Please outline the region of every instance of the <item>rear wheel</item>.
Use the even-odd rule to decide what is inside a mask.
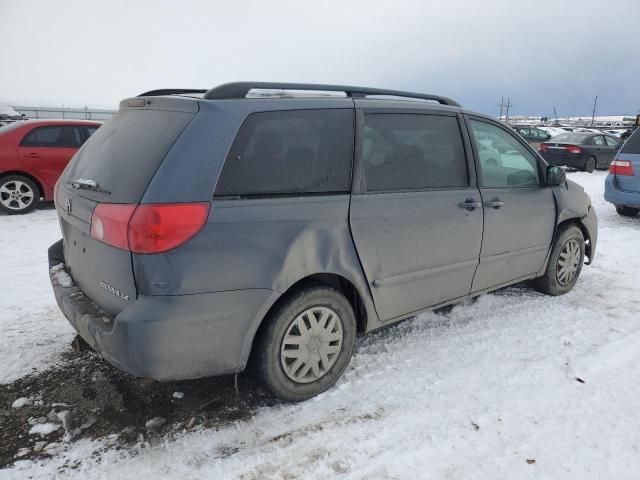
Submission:
[[[585,164],[584,170],[589,173],[591,173],[595,170],[597,162],[595,157],[591,156],[587,160]]]
[[[620,207],[616,207],[616,210],[619,215],[627,217],[633,217],[637,216],[640,211],[640,209],[626,206],[618,206]]]
[[[36,208],[40,200],[40,191],[37,185],[29,178],[21,175],[9,175],[0,179],[0,211],[9,214],[23,214],[28,213]]]
[[[534,280],[533,285],[535,289],[544,293],[555,296],[564,294],[571,290],[579,277],[584,260],[584,254],[585,248],[583,235],[580,229],[574,225],[568,225],[560,229],[555,243],[552,249],[548,264],[544,275]]]
[[[312,285],[293,294],[266,319],[268,324],[258,340],[255,361],[256,370],[264,384],[279,398],[286,401],[302,401],[317,395],[332,386],[342,374],[348,364],[355,345],[356,327],[355,315],[349,302],[341,293],[333,288],[322,285]]]

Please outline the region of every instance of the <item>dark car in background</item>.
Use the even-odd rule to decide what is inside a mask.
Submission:
[[[549,142],[540,143],[540,153],[549,165],[566,166],[592,173],[595,169],[607,169],[621,145],[618,139],[610,135],[587,132],[569,132],[555,137]]]
[[[327,389],[339,379],[353,352],[356,334],[372,331],[431,309],[529,279],[539,291],[558,296],[574,288],[586,256],[592,262],[597,242],[597,217],[587,194],[558,167],[549,167],[519,135],[491,117],[468,111],[452,100],[439,96],[347,86],[256,83],[231,83],[205,91],[161,90],[123,101],[113,119],[95,133],[69,165],[57,184],[56,202],[63,238],[49,248],[50,277],[58,304],[78,334],[110,362],[134,375],[162,380],[184,379],[240,372],[249,366],[280,399],[301,401]]]
[[[36,208],[41,200],[48,201],[53,200],[54,185],[72,157],[89,137],[101,126],[100,122],[80,120],[42,120],[19,121],[0,127],[0,211],[9,214],[25,214]]]
[[[512,128],[524,138],[536,149],[539,147],[540,143],[548,140],[553,137],[551,134],[541,129],[531,126],[518,126],[512,126]]]

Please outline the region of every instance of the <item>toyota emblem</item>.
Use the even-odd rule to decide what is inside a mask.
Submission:
[[[68,214],[70,214],[72,209],[71,202],[68,198],[65,201],[65,209]]]

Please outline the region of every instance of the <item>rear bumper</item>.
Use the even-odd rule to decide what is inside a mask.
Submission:
[[[547,163],[552,166],[565,166],[578,169],[585,169],[586,159],[583,155],[568,156],[564,157],[560,157],[552,155],[542,154],[541,154]]]
[[[247,357],[247,341],[251,341],[256,319],[273,292],[265,289],[257,289],[175,296],[139,296],[135,301],[116,316],[111,316],[86,296],[67,273],[62,250],[62,240],[49,247],[49,260],[51,284],[59,307],[78,334],[106,359],[115,366],[133,375],[160,380],[179,380],[239,372],[245,368]]]
[[[606,178],[605,183],[605,189],[604,196],[605,200],[617,206],[627,206],[636,208],[640,208],[640,193],[628,192],[621,190],[617,188],[614,175],[609,174]]]

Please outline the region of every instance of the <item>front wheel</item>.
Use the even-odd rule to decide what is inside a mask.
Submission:
[[[640,209],[626,206],[619,206],[621,207],[616,207],[616,210],[619,215],[627,217],[633,217],[637,216],[640,211]]]
[[[268,323],[258,339],[255,363],[258,375],[266,386],[280,399],[286,401],[302,401],[317,395],[331,387],[342,374],[348,364],[354,348],[356,333],[356,322],[353,310],[348,300],[336,289],[319,284],[309,286],[290,296],[266,319]]]
[[[595,169],[597,164],[596,159],[596,158],[592,156],[587,159],[587,160],[585,164],[584,170],[589,173],[592,173]]]
[[[548,264],[544,275],[534,280],[533,285],[535,289],[546,294],[555,296],[564,294],[571,290],[579,277],[584,260],[584,254],[585,248],[583,235],[580,229],[574,225],[571,225],[561,228],[558,232],[557,238],[552,249]]]
[[[38,187],[30,178],[20,175],[9,175],[0,179],[0,211],[9,214],[23,214],[28,213],[35,209],[39,203],[40,199],[40,191]]]

